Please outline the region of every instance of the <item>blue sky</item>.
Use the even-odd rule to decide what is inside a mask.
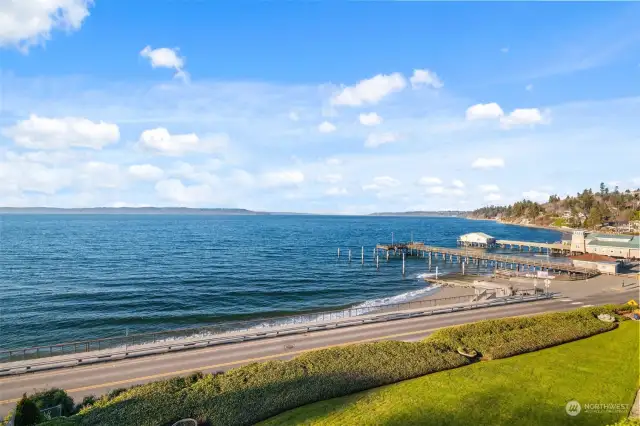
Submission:
[[[606,182],[623,188],[640,186],[640,26],[640,5],[631,3],[213,2],[179,1],[140,2],[67,0],[0,2],[0,56],[2,100],[0,122],[0,206],[156,206],[226,207],[347,214],[412,209],[471,209],[487,204],[508,203],[524,198],[542,200],[554,192],[563,195]]]

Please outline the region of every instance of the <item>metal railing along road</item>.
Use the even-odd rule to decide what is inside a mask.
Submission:
[[[450,304],[423,310],[418,309],[403,311],[386,311],[377,315],[369,315],[361,317],[344,318],[336,321],[300,324],[296,326],[269,328],[262,330],[253,330],[244,334],[237,334],[224,336],[209,336],[202,339],[170,342],[163,342],[157,345],[131,348],[122,347],[108,353],[85,353],[70,357],[45,359],[41,360],[35,359],[19,365],[0,365],[0,377],[28,372],[88,364],[169,352],[263,339],[271,338],[280,336],[354,326],[373,323],[464,311],[484,308],[551,299],[558,294],[552,293],[513,296],[463,304]],[[405,304],[385,305],[396,306]],[[420,303],[423,301],[406,303]]]
[[[210,325],[119,336],[67,342],[55,344],[20,348],[0,351],[0,362],[7,362],[21,360],[42,358],[77,353],[82,353],[113,348],[155,343],[191,337],[206,336],[259,328],[264,329],[289,325],[322,322],[360,316],[377,312],[392,312],[458,303],[471,302],[475,295],[470,295],[427,300],[422,300],[373,306],[354,307],[335,310],[304,313],[288,316],[259,318],[245,321],[225,322]]]

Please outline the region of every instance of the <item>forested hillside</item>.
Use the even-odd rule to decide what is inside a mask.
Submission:
[[[629,227],[629,221],[640,221],[640,189],[634,191],[630,190],[620,191],[617,186],[611,191],[603,182],[598,193],[589,188],[573,196],[560,197],[556,195],[551,195],[547,203],[539,203],[527,200],[520,201],[508,206],[489,206],[475,210],[469,217],[483,219],[495,219],[512,223],[577,227],[596,229],[604,227]]]

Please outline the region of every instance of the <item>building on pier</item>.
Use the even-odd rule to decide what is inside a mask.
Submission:
[[[474,232],[460,236],[458,240],[458,245],[469,247],[480,247],[484,248],[495,247],[496,243],[496,239],[488,234],[481,232]]]

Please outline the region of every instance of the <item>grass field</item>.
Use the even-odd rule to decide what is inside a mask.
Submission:
[[[478,363],[453,370],[445,371],[347,396],[307,405],[284,413],[265,421],[262,425],[294,425],[303,424],[326,425],[426,425],[565,425],[606,425],[621,419],[626,413],[599,413],[583,411],[574,418],[566,414],[565,404],[573,399],[583,404],[632,404],[639,382],[639,346],[640,326],[639,322],[625,321],[616,330],[571,343],[509,358]]]

